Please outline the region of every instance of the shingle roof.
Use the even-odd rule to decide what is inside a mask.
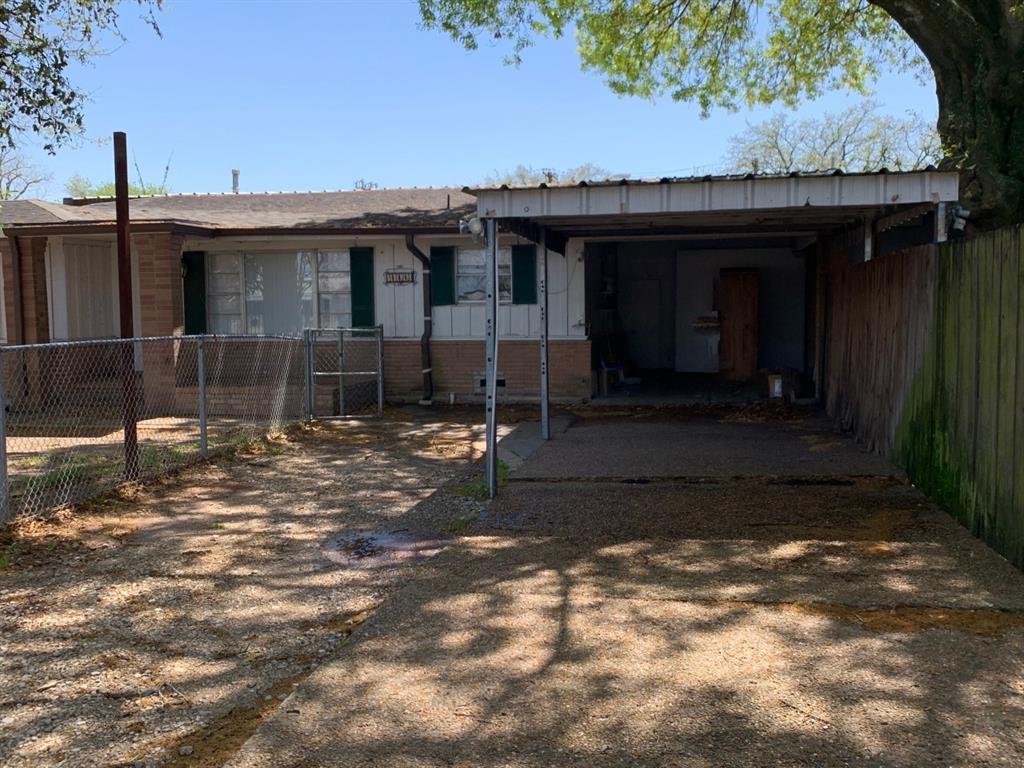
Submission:
[[[240,230],[253,229],[395,229],[433,227],[457,227],[459,219],[471,216],[476,210],[475,198],[456,188],[413,188],[326,192],[301,192],[225,194],[183,194],[131,198],[130,217],[133,222],[174,222],[216,229]],[[114,202],[109,199],[77,199],[62,205],[37,201],[13,201],[0,207],[0,222],[6,225],[89,224],[111,223],[115,220]]]

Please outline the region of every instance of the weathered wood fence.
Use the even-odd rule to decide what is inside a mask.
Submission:
[[[980,537],[1024,569],[1024,240],[1020,226],[955,243],[917,248],[857,265],[847,264],[843,255],[835,255],[827,270],[824,374],[827,410],[869,447],[888,456],[905,469],[912,481]]]

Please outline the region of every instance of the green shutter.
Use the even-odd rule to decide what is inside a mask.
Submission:
[[[517,305],[532,304],[537,304],[537,272],[536,247],[532,245],[514,245],[512,249],[512,303]]]
[[[431,268],[431,302],[433,306],[443,306],[455,304],[455,248],[451,246],[432,246],[430,250]]]
[[[184,269],[183,284],[184,320],[186,334],[205,334],[207,330],[206,305],[205,261],[203,252],[183,252],[182,257],[182,265]]]
[[[374,270],[373,263],[374,249],[370,247],[349,248],[350,258],[352,301],[352,326],[358,328],[366,328],[375,326],[374,295]]]

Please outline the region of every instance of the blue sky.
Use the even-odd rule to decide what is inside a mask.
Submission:
[[[545,41],[527,51],[521,67],[503,65],[503,49],[487,46],[469,53],[442,34],[420,30],[414,0],[314,2],[220,2],[213,0],[168,0],[159,18],[162,40],[137,19],[137,11],[127,2],[122,27],[129,41],[75,74],[77,84],[92,95],[86,110],[87,136],[97,140],[123,129],[147,183],[158,183],[170,155],[169,186],[173,192],[229,191],[232,168],[240,168],[242,191],[344,189],[363,178],[385,186],[463,185],[520,164],[563,169],[590,161],[614,173],[648,176],[709,172],[718,168],[730,137],[771,111],[719,112],[704,120],[692,104],[621,98],[611,93],[597,75],[580,71],[573,40]],[[111,146],[87,141],[49,156],[35,146],[26,150],[31,161],[53,176],[42,197],[61,198],[67,179],[76,173],[98,182],[112,179]],[[913,110],[932,118],[936,110],[934,88],[905,73],[884,78],[874,97],[895,114]],[[839,109],[861,97],[837,92],[800,109],[808,115]]]

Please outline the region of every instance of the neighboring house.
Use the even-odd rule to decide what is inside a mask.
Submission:
[[[507,397],[537,397],[539,383],[540,296],[545,287],[549,298],[550,386],[553,399],[580,400],[592,396],[611,370],[635,375],[718,374],[741,381],[764,369],[789,371],[809,389],[821,383],[827,293],[826,255],[842,248],[857,261],[944,237],[947,204],[958,197],[957,174],[926,171],[894,174],[796,174],[785,177],[714,177],[469,190],[439,188],[310,193],[175,195],[132,199],[131,222],[137,336],[207,333],[297,334],[307,327],[383,326],[385,341],[385,381],[388,397],[417,400],[421,391],[420,340],[428,308],[433,318],[431,348],[435,397],[479,395],[484,362],[484,245],[459,231],[459,221],[475,216],[498,218],[504,233],[500,239],[499,375]],[[11,344],[116,336],[118,325],[113,201],[71,200],[62,205],[32,201],[7,202],[0,211],[5,336]],[[423,306],[423,268],[416,250],[431,263],[431,306]],[[545,231],[548,280],[541,285],[543,255],[536,244]]]

